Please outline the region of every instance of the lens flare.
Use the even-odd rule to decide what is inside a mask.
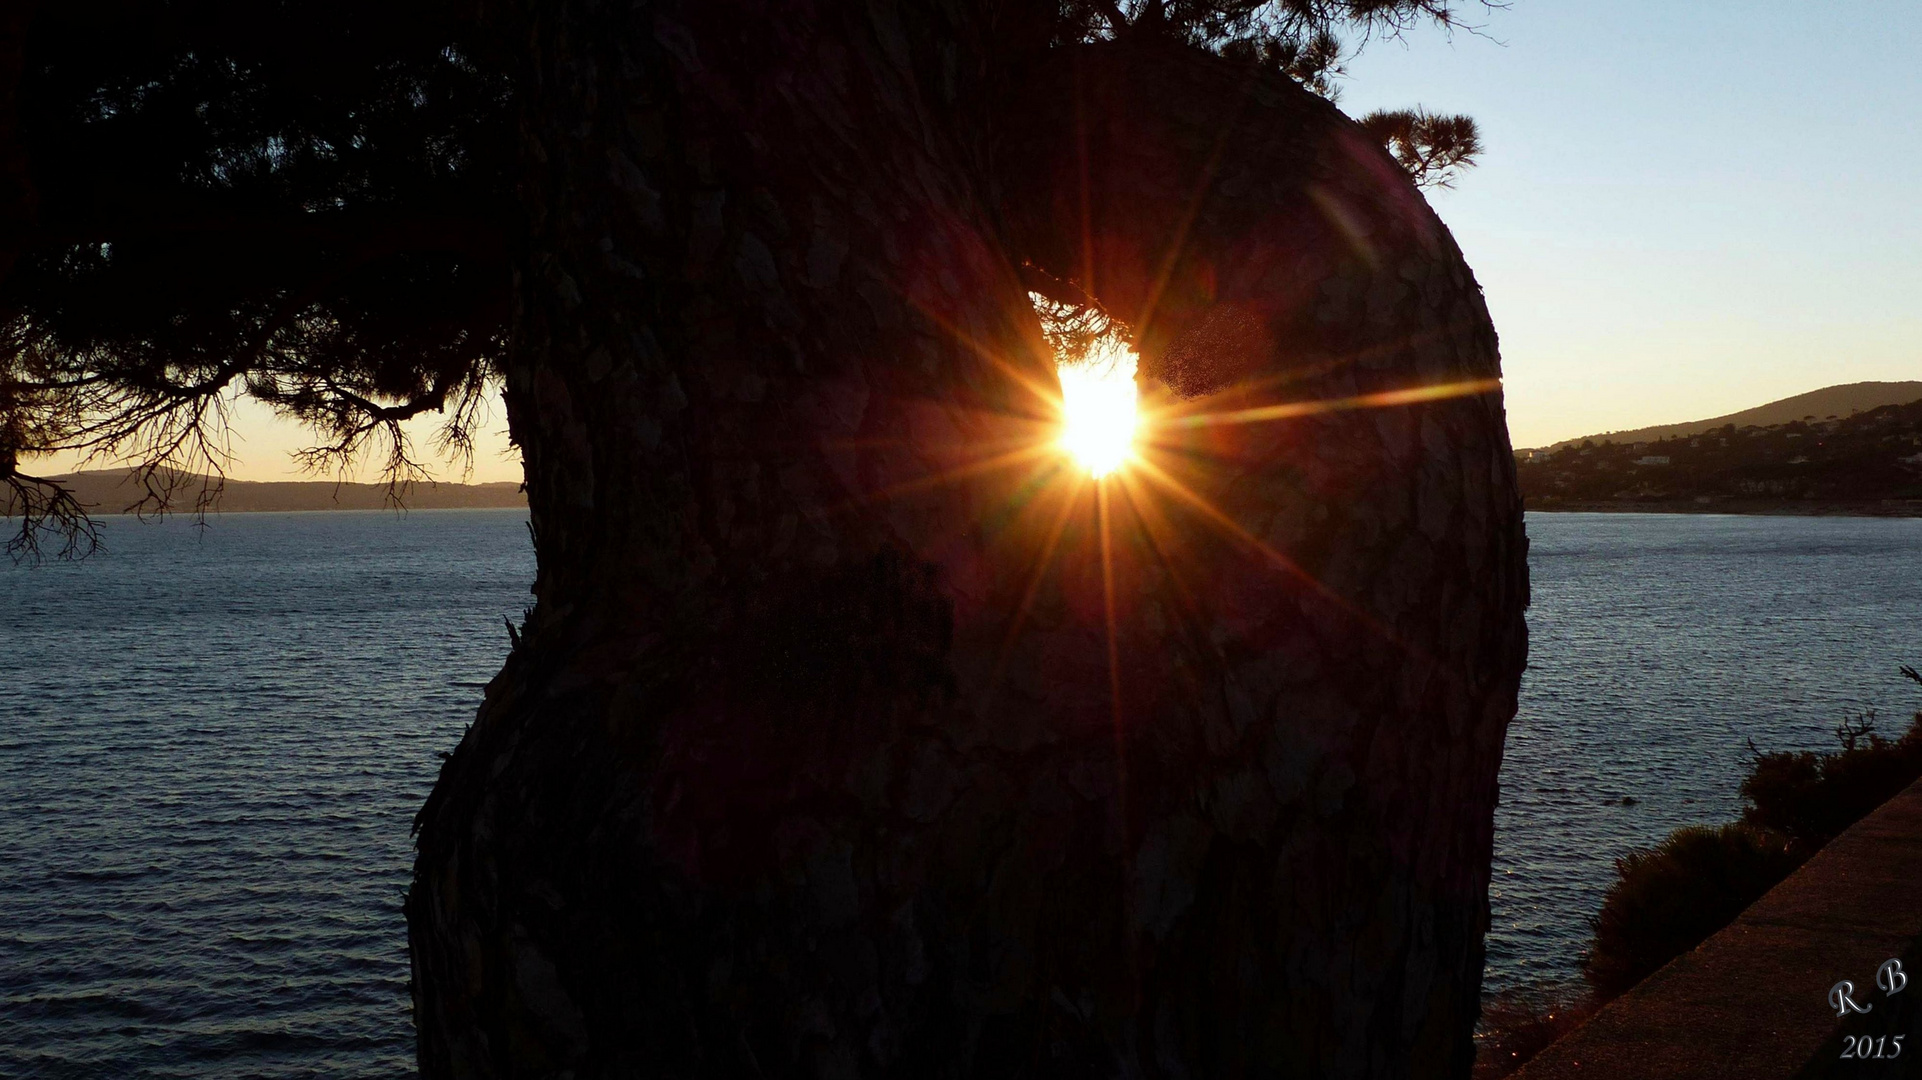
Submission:
[[[1096,479],[1117,471],[1131,456],[1139,422],[1136,382],[1137,357],[1124,341],[1108,338],[1095,342],[1081,360],[1059,364],[1058,371],[1063,394],[1063,431],[1059,442],[1064,450]]]

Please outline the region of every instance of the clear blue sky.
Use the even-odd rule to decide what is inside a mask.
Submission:
[[[1487,145],[1482,165],[1430,200],[1450,226],[1483,285],[1502,341],[1511,431],[1517,447],[1600,431],[1703,418],[1843,381],[1922,379],[1922,1],[1901,0],[1516,0],[1505,10],[1466,9],[1487,36],[1417,32],[1404,41],[1374,41],[1349,65],[1340,105],[1351,114],[1415,104],[1476,117]]]

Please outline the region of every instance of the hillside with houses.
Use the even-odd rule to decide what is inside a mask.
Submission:
[[[1682,436],[1695,436],[1731,423],[1738,428],[1780,425],[1799,420],[1838,419],[1889,405],[1902,405],[1922,400],[1922,381],[1871,381],[1828,386],[1713,418],[1590,435],[1594,441],[1623,443],[1650,442]],[[1586,441],[1581,437],[1560,441],[1547,448],[1552,450]]]
[[[1644,510],[1757,513],[1821,513],[1922,515],[1922,401],[1880,407],[1845,417],[1748,426],[1730,423],[1698,433],[1650,440],[1584,442],[1516,453],[1525,505],[1532,510]]]

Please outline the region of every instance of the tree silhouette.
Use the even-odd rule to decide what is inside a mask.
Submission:
[[[1349,40],[1457,17],[1437,0],[1017,0],[997,4],[600,0],[411,5],[104,1],[11,8],[0,34],[0,151],[8,227],[0,242],[0,466],[33,541],[39,519],[85,530],[57,484],[19,465],[62,446],[136,453],[159,500],[184,466],[222,467],[221,410],[237,390],[314,427],[320,465],[374,449],[399,480],[418,468],[398,423],[434,411],[458,450],[481,394],[498,384],[525,464],[538,601],[422,813],[408,917],[424,1075],[1459,1076],[1472,1058],[1497,768],[1525,652],[1525,545],[1486,306],[1452,239],[1409,181],[1467,164],[1464,133],[1423,127],[1399,160],[1323,98]],[[1096,483],[1059,454],[1053,332],[1125,335],[1150,413],[1131,463]]]
[[[1362,128],[1383,143],[1420,187],[1452,187],[1460,172],[1472,166],[1483,151],[1478,130],[1472,118],[1463,115],[1441,116],[1417,108],[1409,110],[1382,110],[1369,113],[1360,120]]]
[[[481,29],[446,3],[263,5],[203,0],[194,3],[22,5],[13,14],[16,47],[33,17],[33,55],[19,54],[7,160],[10,231],[0,250],[6,368],[0,371],[0,471],[23,514],[9,551],[33,551],[46,524],[74,555],[90,549],[95,534],[78,504],[53,480],[20,472],[20,461],[68,449],[138,460],[145,507],[166,508],[180,484],[201,471],[218,478],[229,458],[225,410],[235,390],[313,429],[322,440],[301,457],[310,469],[344,468],[369,451],[380,454],[390,482],[426,476],[399,422],[429,411],[443,415],[438,449],[470,455],[472,423],[505,347],[509,236],[513,231],[508,82]],[[1334,101],[1343,49],[1336,27],[1397,34],[1421,20],[1456,25],[1453,5],[1432,0],[1139,3],[1071,2],[1026,13],[1054,42],[1150,34],[1176,37],[1240,62],[1274,69]],[[1420,184],[1447,186],[1481,151],[1472,120],[1413,111],[1372,113],[1362,121]]]
[[[502,354],[507,324],[512,151],[504,76],[472,58],[472,32],[437,7],[360,4],[263,5],[213,2],[40,4],[18,69],[9,233],[0,246],[0,342],[0,471],[27,510],[15,549],[33,543],[38,514],[73,512],[56,483],[20,474],[21,460],[65,448],[129,455],[141,462],[151,503],[163,505],[183,470],[220,470],[227,459],[225,411],[236,390],[314,428],[320,438],[309,464],[343,464],[383,436],[388,474],[401,479],[417,472],[398,422],[428,411],[444,413],[443,440],[465,450],[473,417]]]

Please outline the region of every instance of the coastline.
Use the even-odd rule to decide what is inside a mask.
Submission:
[[[104,517],[130,513],[145,516],[160,512],[193,514],[204,508],[208,514],[264,512],[335,512],[339,511],[526,508],[526,498],[518,482],[506,481],[473,484],[421,481],[390,488],[387,484],[325,480],[289,481],[220,480],[198,475],[162,477],[158,489],[173,496],[165,507],[139,506],[150,492],[133,470],[99,470],[55,476],[50,479],[67,487],[87,514]],[[0,518],[10,518],[17,513],[11,493],[0,489]]]
[[[418,505],[408,500],[401,503],[384,506],[278,506],[210,507],[205,510],[205,517],[212,519],[222,517],[261,514],[402,514],[418,512],[527,510],[525,503],[475,503]],[[146,522],[176,517],[192,518],[201,512],[190,506],[173,506],[163,510],[140,510],[132,509],[106,510],[96,507],[86,508],[90,517],[100,519],[133,517]],[[10,516],[0,513],[0,521],[11,520]]]
[[[1706,503],[1689,500],[1586,500],[1550,498],[1525,498],[1524,511],[1532,513],[1639,513],[1811,517],[1841,516],[1852,517],[1922,517],[1922,499],[1859,500],[1721,499]]]

